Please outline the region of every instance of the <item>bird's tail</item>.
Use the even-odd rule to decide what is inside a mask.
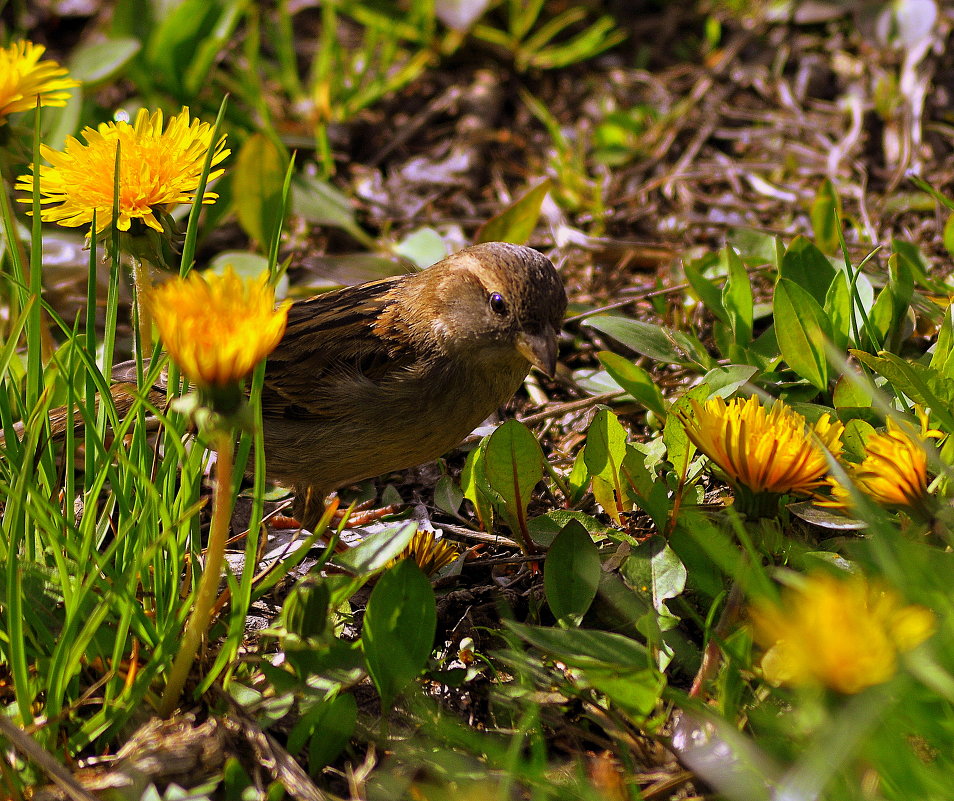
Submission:
[[[57,442],[64,438],[69,427],[78,432],[84,428],[85,421],[83,415],[75,409],[71,415],[68,407],[62,406],[49,411],[50,438]],[[112,403],[115,408],[117,419],[121,420],[127,417],[133,409],[141,392],[134,384],[119,382],[111,385],[110,392]],[[153,386],[148,389],[146,396],[151,406],[162,409],[166,402],[166,390],[157,386]],[[22,439],[26,429],[25,422],[19,422],[14,425],[14,431],[18,439]],[[0,447],[5,443],[4,433],[0,429]],[[98,394],[96,401],[97,410],[101,402]]]

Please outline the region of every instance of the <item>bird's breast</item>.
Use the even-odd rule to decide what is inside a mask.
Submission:
[[[506,355],[498,359],[454,360],[403,369],[377,383],[356,377],[316,387],[315,391],[322,394],[322,408],[328,410],[320,419],[264,419],[264,431],[267,466],[270,480],[319,487],[323,493],[363,479],[430,461],[449,451],[512,396],[525,378],[529,366],[523,358]]]

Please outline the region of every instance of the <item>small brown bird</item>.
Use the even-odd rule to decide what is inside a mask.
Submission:
[[[284,337],[268,358],[262,397],[263,434],[267,476],[272,481],[296,487],[296,515],[303,524],[314,524],[324,499],[333,490],[370,477],[433,460],[455,446],[518,389],[532,365],[552,377],[557,360],[557,338],[567,301],[562,283],[550,260],[531,248],[501,243],[486,243],[467,248],[422,271],[347,287],[292,304]],[[127,386],[136,369],[120,364],[113,378]],[[153,402],[164,402],[165,387],[153,387]],[[114,394],[122,407],[132,403],[119,387]]]

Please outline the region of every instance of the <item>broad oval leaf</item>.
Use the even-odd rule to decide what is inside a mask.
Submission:
[[[906,260],[902,259],[896,254],[892,254],[888,261],[890,280],[880,293],[870,312],[870,319],[886,348],[894,350],[889,343],[899,343],[901,337],[900,324],[907,315],[913,294],[914,283],[913,276]]]
[[[820,390],[826,390],[828,378],[828,364],[825,351],[826,343],[832,340],[830,323],[821,306],[808,291],[792,281],[780,277],[776,285],[774,300],[774,316],[776,337],[783,357],[792,370]]]
[[[140,51],[141,45],[139,40],[129,37],[116,37],[78,47],[70,61],[70,76],[87,86],[106,81],[118,74]]]
[[[618,315],[600,314],[584,320],[583,325],[594,328],[634,351],[660,362],[670,364],[689,365],[689,361],[675,346],[673,340],[664,329],[659,326]]]
[[[446,246],[439,233],[432,228],[424,227],[412,232],[393,248],[397,254],[413,262],[418,268],[422,269],[434,264],[448,255]]]
[[[544,458],[542,450],[534,435],[521,422],[510,420],[498,427],[488,439],[484,452],[484,468],[486,477],[492,489],[500,494],[509,513],[516,518],[523,519],[534,487],[542,479],[544,471]]]
[[[825,179],[812,202],[810,214],[814,235],[819,248],[826,254],[834,254],[839,250],[840,244],[839,228],[842,216],[841,203],[832,183],[829,179]]]
[[[944,317],[940,328],[932,357],[929,365],[931,369],[938,371],[943,377],[949,379],[954,378],[954,307],[949,307],[944,313]]]
[[[436,603],[430,582],[413,560],[404,559],[380,577],[370,596],[364,618],[361,641],[369,673],[380,695],[383,709],[389,708],[397,695],[422,673],[432,650],[436,628]]]
[[[571,520],[563,528],[553,541],[547,553],[544,566],[544,584],[547,601],[556,619],[578,624],[589,608],[596,595],[602,571],[598,548],[586,528],[579,521]]]
[[[875,432],[874,426],[862,418],[853,418],[846,421],[842,439],[845,457],[861,462],[866,456],[865,447],[868,437]]]
[[[537,225],[543,202],[550,188],[550,180],[546,179],[529,190],[507,208],[486,222],[478,232],[475,240],[477,243],[499,241],[522,245],[528,241]]]
[[[851,324],[851,317],[853,307],[851,293],[846,272],[838,271],[831,283],[824,302],[824,310],[830,320],[833,342],[837,349],[843,350],[847,347],[852,335]]]
[[[836,382],[832,395],[834,409],[866,408],[873,405],[872,389],[869,383],[853,373],[841,375]]]
[[[332,762],[344,749],[348,744],[356,726],[358,713],[357,703],[353,695],[345,693],[326,703],[322,713],[316,721],[313,733],[309,743],[309,758],[308,765],[313,775],[321,768]]]
[[[648,716],[656,710],[661,695],[666,685],[666,677],[654,668],[628,671],[624,674],[617,670],[594,667],[579,669],[584,679],[611,700],[614,705],[626,710],[631,714],[639,716]]]
[[[723,250],[723,257],[726,263],[728,276],[722,292],[722,302],[728,317],[736,345],[743,348],[751,342],[754,317],[754,302],[750,278],[739,255],[730,245]]]
[[[360,544],[335,557],[331,562],[337,567],[357,576],[365,576],[382,568],[402,551],[410,541],[417,529],[415,522],[401,524],[378,532],[364,538]]]
[[[684,272],[692,290],[697,294],[704,305],[716,318],[727,325],[730,321],[723,306],[722,293],[715,283],[703,275],[699,262],[686,262],[683,266]]]
[[[665,601],[678,596],[685,590],[687,571],[681,560],[661,536],[656,535],[632,550],[621,571],[626,582],[638,592],[650,594],[653,606],[657,612],[669,613],[664,607]]]
[[[282,199],[287,164],[283,155],[269,138],[256,132],[244,143],[238,155],[233,173],[234,189],[234,201],[238,217],[244,231],[263,248],[267,248],[274,238],[281,223]]]
[[[486,477],[485,466],[485,454],[488,437],[483,439],[467,456],[461,475],[461,489],[465,498],[473,504],[483,530],[490,531],[493,525],[493,511],[492,490]]]
[[[819,305],[824,304],[829,287],[836,271],[826,256],[811,242],[803,236],[798,236],[791,243],[783,256],[778,276],[791,280],[809,293]]]
[[[585,465],[591,476],[597,476],[615,486],[619,480],[619,471],[626,454],[626,432],[616,416],[611,410],[603,408],[598,411],[589,427],[583,452]]]
[[[757,367],[743,364],[730,364],[722,366],[715,367],[703,376],[702,383],[709,385],[709,397],[717,396],[727,398],[732,396],[755,376],[759,371]]]
[[[701,403],[710,397],[710,389],[707,383],[701,383],[676,399],[670,408],[671,413],[667,419],[663,432],[663,437],[666,448],[668,461],[672,464],[678,476],[685,478],[696,449],[689,439],[686,430],[685,425],[680,418],[678,412],[682,411],[691,412],[691,401],[696,400]]]
[[[540,627],[505,621],[506,626],[532,645],[572,667],[582,668],[615,666],[626,669],[641,669],[653,666],[652,658],[645,646],[633,639],[622,635],[598,630],[578,629],[560,629],[552,627]]]
[[[618,385],[655,415],[664,420],[668,411],[665,401],[659,388],[648,372],[624,357],[609,351],[601,351],[597,355],[611,377]]]
[[[332,761],[347,744],[353,732],[357,719],[357,704],[353,695],[346,693],[329,699],[324,699],[314,704],[304,712],[289,734],[288,739],[288,750],[293,754],[302,749],[307,741],[309,748],[309,766],[314,772]]]

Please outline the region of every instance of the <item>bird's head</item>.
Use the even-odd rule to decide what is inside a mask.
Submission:
[[[555,371],[557,356],[557,339],[567,303],[566,294],[561,280],[552,263],[539,252],[527,247],[497,242],[472,246],[445,259],[424,272],[429,279],[421,291],[434,291],[437,301],[434,305],[436,313],[430,323],[432,333],[449,348],[470,348],[478,360],[483,355],[492,360],[502,350],[516,351],[531,364],[552,377]]]

